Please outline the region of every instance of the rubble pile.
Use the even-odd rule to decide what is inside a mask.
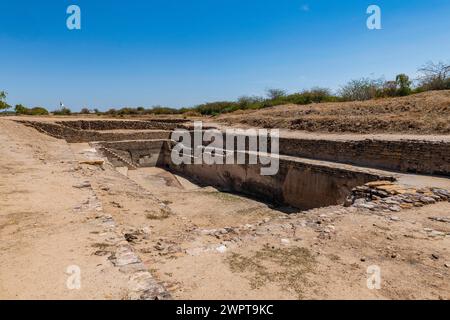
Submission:
[[[421,207],[425,205],[432,204],[441,201],[450,201],[450,191],[438,188],[419,188],[419,189],[401,185],[390,181],[376,181],[367,183],[363,186],[359,186],[353,189],[351,194],[347,199],[345,205],[355,207],[368,209],[374,211],[397,212],[403,209],[409,209],[415,207]]]

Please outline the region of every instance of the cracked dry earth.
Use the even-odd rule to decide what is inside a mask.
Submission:
[[[276,207],[238,195],[220,192],[210,187],[199,186],[182,177],[157,168],[141,168],[137,170],[116,169],[107,163],[101,167],[78,163],[95,151],[87,144],[68,144],[9,121],[0,121],[0,140],[3,147],[0,156],[0,198],[1,202],[0,221],[0,298],[65,298],[124,299],[162,297],[184,299],[450,299],[450,253],[450,202],[446,201],[394,212],[371,210],[366,208],[335,206],[304,211]],[[68,290],[66,284],[67,278],[66,269],[68,265],[78,265],[82,273],[80,290]],[[367,288],[367,267],[378,265],[381,271],[381,289],[375,290]],[[142,277],[146,279],[145,286],[138,282]]]

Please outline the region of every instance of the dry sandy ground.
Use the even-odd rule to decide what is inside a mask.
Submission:
[[[199,187],[185,179],[157,168],[128,171],[128,176],[146,190],[168,204],[172,212],[158,215],[153,213],[141,214],[145,209],[134,202],[131,194],[118,200],[121,208],[116,208],[114,216],[120,219],[121,211],[133,212],[133,218],[122,221],[127,230],[135,237],[131,242],[158,279],[166,284],[174,298],[193,299],[404,299],[450,299],[449,270],[447,266],[450,259],[448,249],[450,237],[429,237],[424,228],[450,233],[449,223],[434,222],[427,218],[433,216],[448,216],[450,206],[448,202],[402,212],[398,215],[360,211],[339,206],[313,210],[306,212],[283,212],[283,208],[272,208],[266,204],[237,195],[221,193],[210,187]],[[380,266],[382,281],[380,290],[367,289],[367,268],[373,265]],[[115,187],[109,184],[110,190],[99,197],[110,202],[118,202]]]
[[[446,134],[450,133],[450,90],[444,90],[411,95],[406,97],[378,99],[361,102],[350,102],[324,103],[305,105],[283,105],[259,110],[239,111],[217,117],[216,121],[232,124],[248,125],[255,127],[280,128],[313,132],[330,132],[379,133],[391,133]]]
[[[9,121],[0,120],[0,143],[2,147],[0,156],[0,299],[120,299],[124,297],[127,278],[111,265],[107,258],[93,255],[95,248],[94,244],[100,241],[99,226],[89,218],[95,199],[91,190],[71,187],[86,180],[80,171],[75,170],[73,155],[65,142],[42,135],[33,130]],[[67,282],[71,275],[67,268],[74,265],[79,266],[81,273],[80,289],[68,289]]]
[[[337,206],[301,212],[286,208],[275,208],[262,202],[200,186],[158,168],[148,168],[129,171],[121,168],[122,174],[110,167],[77,166],[75,161],[90,147],[86,144],[69,145],[63,141],[49,138],[29,128],[6,121],[0,121],[0,138],[3,148],[0,158],[0,200],[2,204],[0,214],[0,298],[78,298],[119,299],[125,296],[127,287],[125,274],[112,266],[106,254],[94,255],[101,250],[95,245],[103,243],[102,231],[91,216],[98,206],[112,215],[118,228],[157,280],[163,282],[174,298],[203,299],[450,299],[450,252],[450,223],[431,220],[434,216],[450,217],[450,202],[444,202],[394,213],[375,212]],[[67,290],[65,269],[72,264],[80,266],[82,273],[82,290]],[[381,272],[380,290],[367,288],[369,266],[378,266]],[[78,189],[71,186],[89,180],[93,188]],[[429,184],[425,178],[421,183]]]

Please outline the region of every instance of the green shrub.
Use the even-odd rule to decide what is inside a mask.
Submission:
[[[281,89],[267,89],[266,92],[267,96],[269,100],[274,100],[278,99],[287,95],[287,93],[285,90]]]
[[[383,81],[379,79],[360,78],[362,79],[351,80],[340,89],[340,95],[344,100],[349,101],[362,101],[372,99],[378,96],[380,91],[383,87]]]
[[[60,109],[52,112],[54,113],[52,114],[61,116],[64,115],[71,115],[72,113],[70,109],[66,107],[64,107]]]
[[[117,114],[121,116],[124,115],[136,115],[140,113],[137,110],[137,109],[130,108],[126,107],[127,108],[123,108],[119,110]]]
[[[265,108],[289,103],[302,105],[312,103],[327,102],[338,101],[339,97],[333,95],[329,89],[316,87],[309,90],[305,90],[299,93],[287,95],[285,91],[278,89],[268,89],[268,99],[256,96],[241,96],[236,102],[230,101],[226,101],[207,103],[196,106],[191,110],[193,110],[203,115],[216,115],[224,113],[233,112],[239,110],[252,110]]]
[[[393,97],[397,96],[398,85],[396,81],[386,81],[383,83],[383,87],[380,89],[379,90],[377,94],[377,97]]]
[[[178,109],[171,108],[167,107],[155,106],[150,109],[147,109],[143,111],[147,114],[153,114],[157,115],[166,114],[179,114],[182,112]]]
[[[199,105],[193,108],[193,110],[198,112],[203,115],[216,115],[220,114],[224,112],[230,112],[230,111],[239,109],[239,107],[238,103],[234,102],[224,101],[219,102],[207,103],[200,105]]]
[[[261,104],[265,101],[264,98],[256,96],[243,96],[239,98],[237,102],[232,104],[228,107],[224,109],[224,112],[233,112],[237,110],[256,109],[262,108]]]
[[[30,110],[32,116],[33,115],[48,115],[49,113],[45,108],[41,107],[35,107]]]
[[[314,87],[313,89],[307,90],[301,92],[300,96],[302,96],[303,104],[315,103],[328,102],[332,102],[337,101],[337,97],[333,95],[332,94],[330,89],[326,88]]]
[[[35,107],[30,109],[26,107],[21,104],[19,104],[15,106],[15,113],[19,115],[48,115],[49,113],[45,108],[41,107]]]
[[[16,114],[20,115],[21,114],[27,114],[29,109],[22,105],[23,104],[18,104],[15,106],[15,110]]]
[[[441,61],[437,63],[429,62],[420,68],[418,71],[420,73],[419,82],[419,86],[425,90],[443,90],[450,89],[450,64]]]
[[[105,114],[114,116],[115,115],[117,114],[117,110],[114,108],[113,108],[109,109],[109,110],[105,112]]]

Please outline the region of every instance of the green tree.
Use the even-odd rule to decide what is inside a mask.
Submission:
[[[281,89],[267,89],[266,91],[268,98],[273,100],[276,99],[283,97],[287,95],[286,91]]]
[[[4,91],[0,91],[0,110],[8,109],[11,107],[6,103],[6,99],[7,93]]]
[[[405,74],[400,74],[396,76],[396,83],[398,87],[397,94],[397,95],[404,96],[409,95],[411,92],[411,86],[412,82],[410,81],[408,76]]]
[[[28,110],[30,110],[21,104],[17,104],[15,107],[15,110],[16,114],[28,114]]]

